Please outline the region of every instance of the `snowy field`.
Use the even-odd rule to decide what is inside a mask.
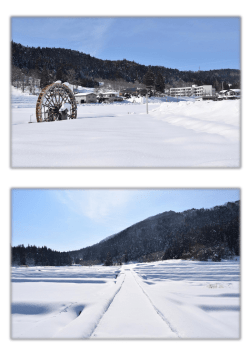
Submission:
[[[150,263],[132,264],[115,267],[94,266],[90,267],[75,266],[65,267],[12,267],[12,338],[72,338],[76,339],[89,338],[162,338],[169,339],[192,338],[229,338],[236,339],[240,337],[240,264],[239,258],[215,263],[178,260],[170,260]]]
[[[146,114],[146,105],[139,98],[111,104],[86,104],[78,106],[77,120],[58,121],[47,123],[36,123],[35,108],[37,97],[21,94],[18,90],[12,89],[12,167],[19,167],[240,167],[240,101],[196,101],[190,97],[179,102],[174,98],[167,97],[170,101],[166,102],[166,98],[157,98],[153,97],[149,99],[149,114]],[[29,124],[30,118],[33,123]]]

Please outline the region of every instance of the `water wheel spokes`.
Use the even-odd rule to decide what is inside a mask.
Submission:
[[[36,106],[36,114],[37,122],[50,121],[59,120],[63,119],[60,110],[66,102],[70,104],[70,109],[67,113],[67,115],[63,114],[64,118],[76,119],[77,115],[77,106],[75,98],[73,93],[67,85],[59,83],[52,83],[44,88],[41,92],[38,98]]]

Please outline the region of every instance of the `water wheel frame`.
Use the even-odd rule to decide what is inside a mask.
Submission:
[[[51,121],[60,120],[61,115],[60,114],[60,109],[64,103],[70,103],[71,107],[69,114],[66,115],[70,119],[76,119],[77,115],[77,104],[73,93],[70,88],[66,85],[61,83],[53,83],[48,85],[42,89],[37,100],[36,107],[36,116],[37,122]]]

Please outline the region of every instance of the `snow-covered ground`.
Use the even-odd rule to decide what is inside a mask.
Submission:
[[[70,267],[48,267],[12,268],[12,338],[87,338],[91,335],[100,319],[110,304],[118,290],[119,290],[124,279],[124,275],[116,276],[120,273],[120,269],[116,267],[104,267],[100,266],[90,267],[83,267],[74,266]],[[78,314],[82,311],[81,315]]]
[[[170,260],[150,263],[130,264],[119,267],[105,267],[101,266],[83,267],[79,266],[63,267],[12,267],[12,338],[19,338],[168,338],[240,338],[240,265],[239,258],[215,263],[178,260]]]
[[[153,97],[149,99],[149,114],[146,114],[146,105],[141,102],[141,98],[132,98],[123,102],[115,102],[111,104],[86,104],[78,106],[77,119],[47,123],[36,123],[35,106],[37,97],[21,94],[18,90],[12,89],[12,167],[19,167],[240,167],[240,101],[196,101],[191,97],[178,102],[177,99],[168,97],[168,102],[163,98]],[[31,120],[34,124],[27,124]]]

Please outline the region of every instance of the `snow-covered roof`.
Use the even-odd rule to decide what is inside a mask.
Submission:
[[[92,92],[88,92],[86,93],[78,93],[74,95],[77,96],[86,96],[92,94],[96,95],[96,94]]]
[[[225,93],[229,91],[238,92],[240,92],[240,89],[229,89],[227,90],[223,90],[218,93],[222,93],[220,94]]]
[[[223,90],[219,91],[220,94],[222,94],[228,91],[229,90]]]

